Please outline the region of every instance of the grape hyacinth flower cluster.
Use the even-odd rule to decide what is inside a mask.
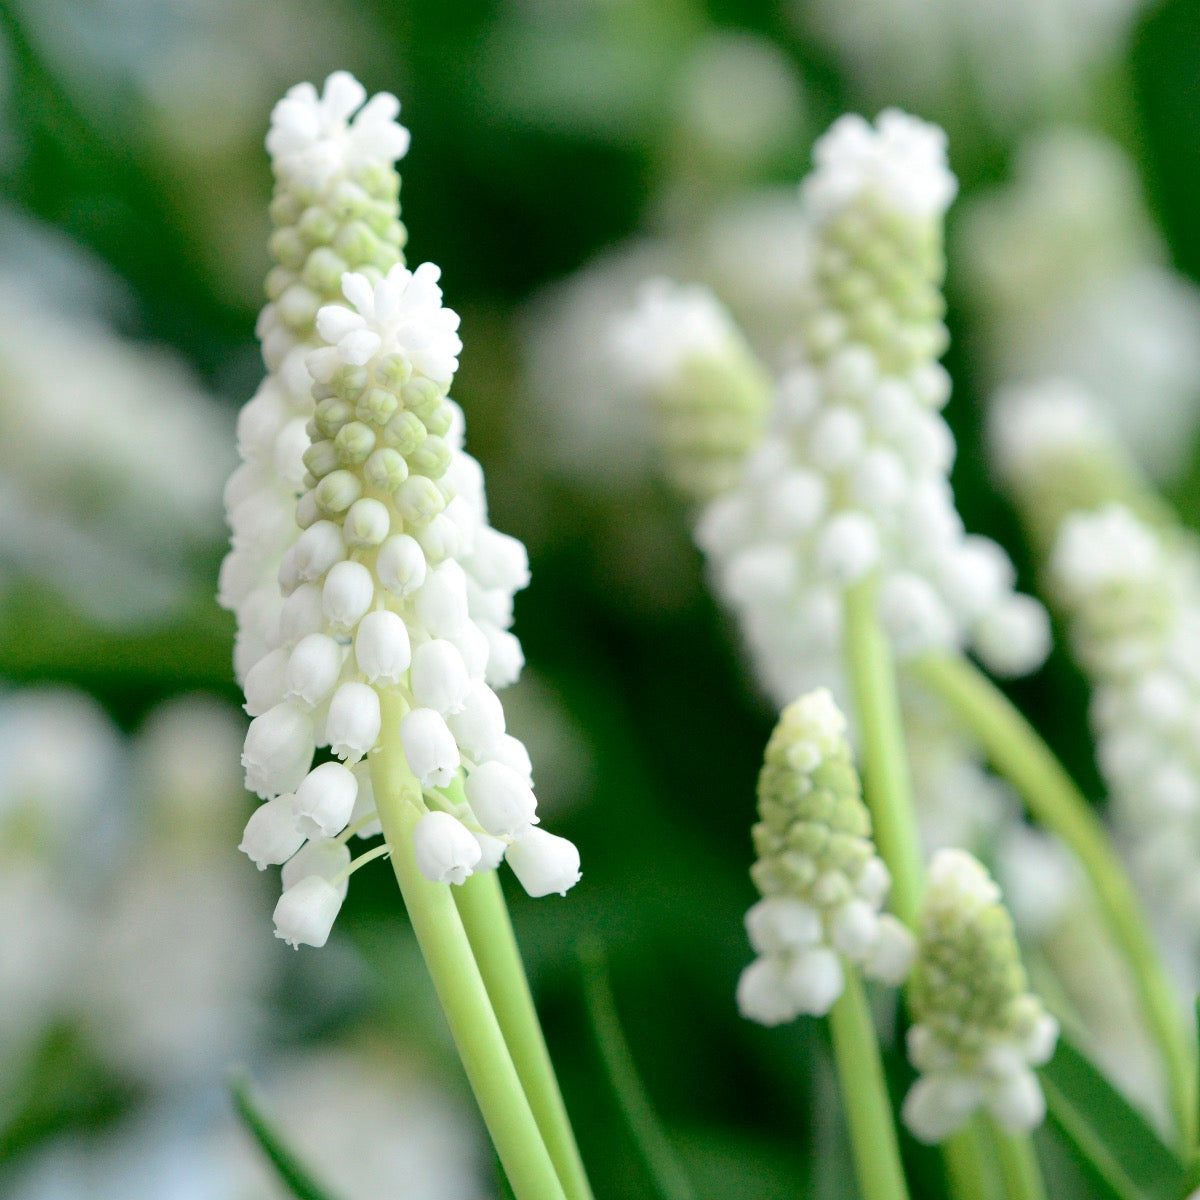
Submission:
[[[275,912],[277,934],[292,944],[324,945],[355,868],[390,849],[383,845],[352,862],[348,838],[380,831],[367,758],[384,738],[397,741],[428,805],[414,831],[416,862],[426,878],[453,884],[506,859],[531,895],[565,892],[579,877],[577,851],[568,841],[538,829],[529,758],[522,743],[507,732],[497,689],[515,681],[524,660],[510,630],[514,594],[529,581],[524,546],[488,525],[481,468],[462,448],[463,414],[447,395],[461,349],[457,315],[443,307],[437,266],[426,263],[411,271],[397,261],[387,269],[341,273],[345,303],[326,304],[311,315],[315,343],[294,368],[309,381],[314,404],[296,439],[301,467],[290,464],[291,522],[277,569],[278,613],[244,679],[250,723],[243,756],[247,787],[265,800],[247,825],[242,847],[259,865],[282,864],[284,891]],[[349,126],[345,120],[349,93],[335,75],[320,102],[312,90],[296,89],[278,107],[269,147],[302,180],[331,178],[331,160],[391,180],[390,212],[395,213],[398,178],[369,157],[400,143],[384,136],[376,118],[396,111],[395,101],[375,97]],[[261,327],[268,366],[280,358],[272,342],[280,335],[290,356],[307,346],[278,323],[286,318],[269,305]],[[403,715],[397,730],[383,729],[381,695],[398,698]],[[396,249],[402,240],[393,227],[376,245]],[[313,765],[314,751],[327,745],[333,758]],[[240,505],[231,514],[237,556]],[[296,178],[289,174],[281,190],[285,199]]]
[[[1048,648],[1048,622],[1040,603],[1012,591],[1016,575],[1005,553],[991,540],[965,534],[948,480],[956,446],[940,411],[950,395],[949,377],[937,361],[948,340],[942,317],[942,217],[957,188],[946,164],[942,131],[891,109],[873,127],[860,117],[842,117],[815,146],[816,170],[802,183],[800,202],[811,234],[807,260],[797,264],[808,282],[793,364],[778,380],[770,428],[745,461],[737,484],[701,511],[695,537],[710,559],[716,590],[736,613],[767,689],[779,702],[839,673],[842,600],[847,589],[874,574],[879,580],[879,614],[901,659],[935,649],[972,648],[990,669],[1005,675],[1023,674],[1040,664]],[[680,334],[677,379],[700,353],[696,338]],[[629,324],[662,325],[660,304],[631,313]],[[645,365],[627,360],[624,370],[636,381]]]
[[[940,1142],[964,1125],[977,1110],[985,1107],[1003,1128],[1013,1132],[1029,1131],[1042,1121],[1045,1099],[1032,1068],[1048,1062],[1057,1042],[1058,1025],[1028,988],[1011,921],[996,886],[979,862],[963,850],[940,850],[931,862],[916,959],[908,990],[913,1023],[908,1032],[908,1055],[920,1074],[903,1103],[903,1120],[916,1137],[927,1143]]]
[[[1068,620],[1072,648],[1094,687],[1090,709],[1100,769],[1110,791],[1116,833],[1130,855],[1132,868],[1158,915],[1182,930],[1194,931],[1200,900],[1194,867],[1200,832],[1200,548],[1182,529],[1158,527],[1115,503],[1093,511],[1072,513],[1063,523],[1049,563],[1050,580]],[[1196,949],[1195,933],[1169,939]]]
[[[763,898],[747,912],[746,925],[757,959],[741,973],[737,996],[742,1015],[769,1026],[789,1021],[801,1014],[826,1014],[844,989],[842,957],[859,965],[865,974],[896,986],[904,980],[912,960],[913,938],[903,924],[881,909],[891,884],[890,874],[871,841],[871,824],[845,736],[846,722],[827,689],[818,689],[785,708],[767,746],[758,786],[760,822],[752,830],[758,858],[750,873]]]

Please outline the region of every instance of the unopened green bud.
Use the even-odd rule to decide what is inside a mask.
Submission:
[[[447,443],[441,437],[429,436],[412,453],[409,458],[409,466],[414,473],[427,476],[434,479],[440,478],[445,472],[450,463],[452,451]]]
[[[371,454],[364,465],[364,476],[371,487],[386,493],[391,493],[409,477],[408,464],[401,453],[394,448],[384,447],[376,450]]]
[[[407,457],[426,439],[427,432],[420,420],[412,412],[402,411],[395,414],[389,421],[384,430],[383,438],[385,445],[391,446]]]
[[[367,459],[375,447],[376,434],[369,426],[359,421],[351,421],[344,425],[336,436],[334,443],[339,461],[346,466],[362,464]]]
[[[392,353],[383,357],[377,365],[377,377],[383,386],[394,392],[399,393],[408,382],[412,375],[412,365],[406,354]]]
[[[315,204],[304,211],[297,224],[298,231],[310,245],[322,247],[330,244],[337,233],[337,220],[327,207]]]
[[[357,403],[355,413],[359,420],[372,426],[383,427],[397,410],[400,403],[394,392],[385,388],[375,387],[362,394]]]
[[[315,407],[313,423],[320,437],[330,439],[334,438],[351,417],[351,409],[343,400],[333,397],[321,400]]]
[[[328,439],[312,443],[303,454],[303,463],[315,478],[320,479],[334,470],[341,464],[334,442]]]
[[[417,377],[410,380],[402,390],[401,395],[405,408],[423,421],[435,411],[443,396],[441,389],[429,379],[422,377]]]
[[[342,275],[349,269],[346,261],[327,245],[318,245],[309,255],[303,267],[302,278],[305,283],[323,296],[332,297],[340,296]]]
[[[362,494],[362,485],[357,475],[348,470],[340,469],[332,472],[321,479],[314,491],[316,502],[323,515],[332,516],[346,511]]]
[[[423,526],[435,515],[443,510],[446,502],[441,492],[432,480],[425,476],[411,475],[395,492],[395,504],[406,525]]]

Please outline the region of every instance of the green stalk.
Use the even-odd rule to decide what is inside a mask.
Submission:
[[[874,580],[867,580],[848,590],[845,603],[845,645],[859,725],[864,793],[872,818],[875,840],[892,876],[891,908],[909,928],[917,928],[922,890],[922,863],[915,820],[910,777],[894,669],[890,648],[876,616]]]
[[[1047,1200],[1047,1195],[1031,1138],[1027,1135],[1015,1135],[1007,1133],[993,1126],[993,1140],[996,1151],[996,1158],[1004,1188],[1005,1200]]]
[[[909,1200],[891,1104],[884,1074],[874,1022],[863,983],[856,969],[844,964],[845,987],[828,1015],[844,1106],[856,1163],[856,1171],[863,1200]]]
[[[537,1015],[497,873],[490,871],[472,875],[454,893],[457,907],[516,1069],[568,1200],[592,1200],[591,1190]]]
[[[955,1200],[995,1200],[995,1181],[989,1167],[981,1140],[982,1133],[978,1119],[974,1118],[963,1128],[943,1141],[940,1145],[949,1193]]]
[[[844,609],[844,639],[859,726],[864,795],[871,814],[875,841],[892,876],[891,907],[896,916],[912,929],[918,929],[923,888],[923,869],[902,717],[891,650],[875,610],[875,581],[868,578],[847,591]],[[985,1177],[986,1161],[976,1138],[958,1140],[943,1152],[955,1200],[975,1200],[979,1193],[976,1181]]]
[[[384,735],[379,749],[371,755],[371,772],[377,807],[386,839],[393,851],[391,861],[415,933],[469,1081],[516,1200],[567,1200],[519,1079],[448,885],[432,882],[420,874],[416,859],[412,833],[424,810],[419,782],[412,773],[398,741],[398,727],[407,707],[397,695],[381,694]]]
[[[1196,1141],[1195,1050],[1128,875],[1109,844],[1100,821],[1048,747],[1006,696],[975,666],[960,656],[928,653],[913,664],[918,676],[948,703],[975,734],[993,766],[1022,794],[1031,816],[1070,846],[1088,877],[1108,927],[1130,965],[1147,1024],[1164,1060],[1173,1110],[1185,1161],[1190,1158]]]

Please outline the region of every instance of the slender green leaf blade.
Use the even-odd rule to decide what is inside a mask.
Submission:
[[[249,1075],[243,1070],[234,1070],[228,1075],[228,1086],[236,1111],[246,1127],[274,1168],[281,1180],[297,1200],[335,1200],[333,1194],[314,1180],[310,1172],[300,1161],[265,1113],[254,1091]]]
[[[1051,1122],[1109,1200],[1177,1200],[1185,1191],[1184,1167],[1149,1124],[1068,1039],[1062,1038],[1054,1057],[1041,1073]]]
[[[696,1200],[696,1194],[673,1149],[655,1113],[636,1068],[632,1054],[620,1023],[601,951],[593,945],[580,952],[587,1012],[608,1079],[649,1174],[662,1200]]]

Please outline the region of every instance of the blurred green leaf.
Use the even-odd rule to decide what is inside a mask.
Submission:
[[[1050,1120],[1107,1200],[1176,1200],[1184,1194],[1185,1179],[1183,1167],[1138,1111],[1129,1104],[1067,1039],[1061,1037],[1054,1057],[1041,1073],[1048,1104]]]
[[[264,1112],[255,1093],[249,1076],[244,1070],[234,1069],[229,1073],[228,1086],[237,1114],[296,1200],[335,1200],[331,1192],[315,1182],[309,1171],[299,1160]]]
[[[630,1048],[620,1024],[602,953],[594,943],[580,952],[586,1002],[593,1032],[609,1081],[639,1152],[658,1193],[665,1200],[696,1200],[695,1193],[654,1111],[637,1071]]]

